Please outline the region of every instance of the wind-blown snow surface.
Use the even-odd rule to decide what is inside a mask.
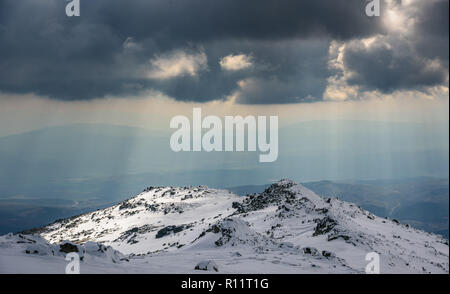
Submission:
[[[36,235],[7,235],[0,237],[0,272],[7,273],[50,272],[63,273],[67,263],[59,243],[69,241],[80,245],[79,250],[85,257],[80,265],[81,273],[196,273],[205,264],[215,264],[207,268],[216,270],[220,273],[364,273],[368,261],[364,260],[368,252],[379,252],[381,273],[449,273],[449,247],[447,239],[409,227],[398,222],[377,217],[353,204],[335,199],[324,199],[302,186],[288,180],[283,180],[271,186],[263,193],[240,197],[227,191],[210,189],[203,186],[194,188],[150,187],[137,196],[112,207],[56,222],[46,227],[28,232]]]

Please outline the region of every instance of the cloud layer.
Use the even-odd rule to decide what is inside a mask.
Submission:
[[[387,93],[406,90],[425,91],[431,87],[448,87],[448,0],[408,1],[385,0],[382,4],[381,17],[366,17],[364,0],[312,0],[308,1],[266,0],[251,1],[229,0],[208,1],[198,0],[169,1],[165,0],[109,0],[81,1],[81,16],[69,18],[65,14],[65,2],[57,0],[0,0],[0,93],[32,93],[60,100],[86,100],[108,96],[126,97],[153,90],[181,101],[204,101],[234,99],[237,103],[258,104],[311,102],[327,99],[341,100],[358,98],[361,92],[368,91]]]

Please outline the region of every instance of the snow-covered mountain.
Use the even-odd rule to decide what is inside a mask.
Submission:
[[[43,228],[14,235],[10,234],[0,237],[0,272],[63,272],[66,262],[63,255],[70,251],[76,251],[83,255],[80,267],[82,273],[191,273],[203,268],[223,273],[364,273],[367,264],[366,253],[377,252],[380,256],[380,273],[449,273],[449,243],[443,237],[420,231],[396,221],[378,217],[351,203],[329,198],[324,199],[301,185],[288,180],[283,180],[272,185],[262,193],[241,197],[224,190],[210,189],[204,186],[176,188],[170,187],[149,187],[140,194],[115,206],[56,222]]]

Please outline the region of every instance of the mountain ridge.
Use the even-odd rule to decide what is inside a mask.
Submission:
[[[263,192],[241,197],[225,190],[210,189],[205,186],[191,187],[149,187],[136,196],[113,206],[54,223],[32,232],[37,233],[50,245],[71,242],[76,245],[97,243],[110,247],[126,257],[128,261],[115,263],[115,270],[130,269],[126,271],[179,273],[194,272],[198,262],[214,261],[220,273],[364,273],[367,253],[376,251],[381,257],[381,273],[448,273],[448,240],[439,236],[421,231],[393,220],[378,217],[354,204],[333,198],[323,198],[301,185],[289,180],[282,180],[271,185]],[[0,248],[4,247],[15,250],[5,245],[4,237],[0,237]],[[0,249],[0,258],[4,258]]]

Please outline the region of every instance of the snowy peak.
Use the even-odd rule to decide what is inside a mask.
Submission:
[[[80,243],[88,241],[96,241],[111,245],[128,254],[146,254],[166,250],[172,250],[180,248],[196,239],[200,233],[218,220],[227,217],[233,212],[232,203],[240,200],[239,196],[233,194],[227,191],[210,189],[205,186],[197,187],[149,187],[137,196],[122,202],[115,206],[55,223],[41,230],[43,237],[52,242],[60,242],[67,239]]]
[[[137,196],[111,207],[57,222],[35,231],[52,244],[42,245],[49,247],[69,241],[76,246],[84,246],[82,250],[88,252],[99,246],[105,246],[108,259],[121,261],[120,252],[125,255],[133,266],[138,266],[139,272],[160,272],[181,273],[195,271],[199,263],[215,264],[214,269],[220,272],[241,273],[265,272],[270,273],[363,273],[367,263],[365,259],[367,252],[378,252],[382,261],[381,273],[449,273],[449,250],[448,239],[421,231],[395,221],[378,217],[351,203],[330,198],[324,199],[303,186],[289,180],[281,180],[268,187],[264,192],[241,197],[227,191],[212,189],[205,186],[193,187],[149,187]],[[4,241],[0,240],[0,248],[5,245]]]
[[[259,194],[252,194],[247,196],[242,202],[242,204],[236,206],[238,213],[242,213],[264,209],[271,206],[277,206],[281,209],[287,211],[299,209],[306,209],[310,211],[325,205],[325,203],[323,199],[310,190],[301,185],[290,180],[282,180],[275,183],[270,186],[263,192]]]

